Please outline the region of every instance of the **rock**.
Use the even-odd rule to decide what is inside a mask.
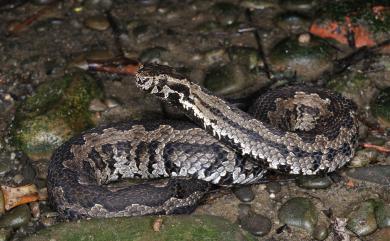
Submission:
[[[160,35],[160,31],[156,26],[140,23],[142,24],[140,24],[133,28],[132,33],[138,43],[145,42],[149,41],[155,38]]]
[[[210,66],[216,64],[221,64],[225,63],[229,61],[229,57],[227,51],[223,48],[217,48],[206,51],[203,55],[203,60],[206,65]]]
[[[363,1],[345,0],[343,1],[333,1],[323,5],[317,13],[316,18],[313,22],[310,28],[310,32],[315,35],[325,38],[330,38],[335,40],[342,44],[358,48],[365,46],[372,46],[389,38],[390,25],[388,21],[390,15],[390,11],[384,7],[384,2],[378,1]]]
[[[0,231],[0,241],[5,241],[9,240],[10,236],[11,236],[12,230],[11,228],[1,228]]]
[[[384,203],[384,201],[380,200],[376,200],[376,204],[375,211],[376,221],[379,228],[381,228],[390,227],[390,204],[388,203]]]
[[[278,6],[277,2],[272,0],[246,0],[241,2],[241,6],[245,8],[254,9],[258,9],[262,10],[268,8],[277,8]]]
[[[169,52],[166,48],[162,47],[154,47],[152,48],[148,48],[142,51],[139,57],[140,61],[144,63],[152,63],[163,64],[166,56],[165,55]]]
[[[329,229],[325,226],[323,225],[319,225],[314,229],[313,233],[313,237],[317,240],[324,240],[328,237],[329,233]]]
[[[94,30],[103,31],[109,28],[110,27],[110,23],[109,22],[105,16],[91,16],[93,17],[88,17],[85,21],[85,25],[90,28]]]
[[[30,209],[27,204],[16,207],[8,212],[4,215],[0,217],[0,227],[3,228],[11,227],[12,228],[17,228],[26,225],[30,221],[31,217]]]
[[[327,45],[323,44],[315,38],[311,38],[310,42],[306,43],[300,43],[297,37],[293,38],[286,38],[274,46],[270,52],[269,61],[274,72],[281,72],[285,75],[292,76],[296,74],[299,79],[306,80],[315,79],[331,66],[334,53],[334,50]]]
[[[94,125],[91,112],[88,111],[89,105],[92,99],[101,98],[102,92],[95,81],[86,74],[77,72],[57,80],[45,83],[38,87],[35,94],[27,99],[18,107],[13,127],[11,131],[14,143],[21,150],[29,157],[34,160],[45,159],[49,159],[54,149],[55,149],[72,136]]]
[[[296,180],[297,185],[300,187],[310,189],[323,189],[328,188],[331,184],[332,183],[329,177],[327,176],[299,176]]]
[[[372,233],[377,229],[377,225],[375,216],[374,212],[375,206],[375,201],[373,200],[368,200],[366,201],[361,203],[348,215],[347,228],[357,235],[362,236],[364,236]]]
[[[366,166],[371,162],[375,162],[376,158],[377,160],[378,152],[375,152],[377,151],[366,149],[362,149],[364,150],[358,150],[353,158],[350,163],[350,167],[361,167]]]
[[[225,26],[234,24],[237,20],[241,11],[240,12],[240,7],[232,3],[226,2],[218,2],[212,6],[212,11],[217,20],[221,25],[225,25]]]
[[[386,128],[390,128],[390,87],[385,89],[381,90],[373,102],[372,101],[371,109],[373,113],[378,120],[381,125]]]
[[[25,239],[27,241],[52,240],[60,241],[65,240],[83,240],[87,237],[88,240],[114,240],[118,241],[123,240],[129,241],[134,240],[152,241],[157,240],[175,241],[190,240],[207,240],[242,241],[250,240],[255,241],[254,237],[241,231],[239,227],[222,218],[213,216],[202,216],[181,215],[177,216],[162,216],[159,231],[153,231],[152,226],[157,217],[142,217],[122,218],[102,219],[82,220],[75,222],[60,223],[39,231],[38,233]]]
[[[96,99],[91,100],[89,107],[89,111],[96,112],[101,112],[107,109],[107,107],[101,100],[94,98]]]
[[[352,99],[356,103],[358,107],[363,108],[369,105],[372,98],[376,92],[376,88],[373,85],[371,81],[366,74],[357,71],[351,72],[353,71],[347,71],[339,77],[333,79],[327,83],[327,87],[336,91],[342,94],[346,97]],[[361,91],[363,89],[366,91]]]
[[[376,165],[378,166],[373,166],[357,168],[353,168],[349,169],[346,171],[346,175],[350,177],[358,180],[371,182],[379,184],[385,186],[389,186],[390,184],[390,178],[389,180],[390,172],[390,165]]]
[[[309,11],[318,4],[318,1],[314,0],[279,0],[279,4],[284,8],[291,11]]]
[[[389,228],[385,228],[377,230],[375,233],[370,236],[370,240],[375,241],[388,241],[390,240],[389,236],[390,238],[390,228],[388,227]]]
[[[281,223],[285,223],[285,224],[302,228],[306,230],[311,233],[313,232],[318,220],[318,213],[313,203],[309,199],[302,197],[297,197],[289,200],[285,203],[281,207],[278,212],[278,217]]]
[[[297,33],[302,32],[308,28],[310,24],[310,19],[306,16],[302,14],[294,12],[284,12],[275,17],[275,21],[277,25],[277,26],[286,31],[292,32],[293,33]]]
[[[263,63],[259,54],[259,52],[257,49],[249,47],[233,46],[227,49],[228,54],[231,61],[244,66],[251,70],[257,67],[262,67]]]
[[[13,165],[12,162],[11,158],[9,153],[3,152],[1,153],[0,154],[0,177],[4,176],[10,171],[11,171]]]
[[[232,97],[230,98],[236,97],[238,98],[253,93],[261,87],[265,85],[269,80],[266,79],[264,74],[262,75],[259,71],[252,72],[245,66],[231,62],[231,63],[221,66],[213,67],[209,68],[206,74],[203,84],[206,88],[218,95],[222,95]]]
[[[239,219],[239,222],[241,226],[244,230],[246,230],[252,234],[258,236],[263,236],[269,233],[271,229],[272,225],[270,219],[262,215],[253,213],[248,213],[250,214]]]
[[[251,202],[255,197],[254,192],[252,190],[251,186],[241,186],[233,189],[233,191],[235,195],[240,201],[245,202]]]
[[[276,182],[269,182],[271,183],[267,183],[266,186],[266,190],[270,193],[277,193],[281,191],[281,187],[280,183]]]

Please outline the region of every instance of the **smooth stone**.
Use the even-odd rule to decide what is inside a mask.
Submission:
[[[159,29],[157,29],[157,27],[151,25],[143,24],[142,23],[133,28],[132,32],[137,42],[146,42],[151,40],[159,35],[160,33]]]
[[[102,90],[96,81],[88,75],[82,72],[76,72],[58,79],[43,83],[36,90],[35,94],[25,99],[16,111],[14,123],[11,130],[12,138],[17,147],[33,160],[49,159],[53,151],[72,136],[82,131],[95,125],[92,113],[88,110],[91,100],[98,98],[102,98]]]
[[[279,3],[282,7],[292,11],[308,11],[310,10],[318,4],[319,3],[315,0],[279,0]]]
[[[379,229],[374,233],[371,235],[370,236],[370,240],[375,241],[390,241],[390,229],[389,227],[387,228]]]
[[[243,229],[246,230],[252,234],[258,236],[263,236],[269,233],[272,227],[272,223],[271,223],[270,219],[262,215],[253,213],[249,213],[249,215],[240,218],[239,221],[240,224]]]
[[[327,188],[332,184],[331,179],[327,176],[299,176],[296,180],[297,185],[300,187],[308,189],[323,189]]]
[[[385,186],[389,186],[390,184],[390,178],[389,180],[390,172],[390,165],[378,165],[374,166],[356,168],[352,168],[346,171],[346,175],[354,179],[376,183]]]
[[[97,240],[136,241],[140,240],[144,241],[167,240],[172,241],[195,240],[211,240],[238,241],[255,241],[256,239],[251,235],[239,228],[239,226],[228,221],[220,217],[204,215],[178,215],[174,216],[162,216],[160,219],[162,223],[158,231],[154,231],[152,227],[154,222],[156,221],[156,217],[147,216],[147,217],[118,218],[81,220],[73,222],[63,222],[38,231],[36,234],[26,237],[25,241],[41,241],[54,240],[58,241],[71,240],[85,240],[86,236],[90,240]]]
[[[13,177],[13,181],[17,184],[21,184],[23,182],[24,178],[21,174],[17,174]]]
[[[322,225],[318,225],[314,230],[312,236],[317,240],[321,240],[321,241],[326,239],[327,238],[329,234],[329,230],[326,226]]]
[[[164,61],[162,59],[167,52],[169,52],[166,48],[162,47],[155,47],[151,48],[148,48],[142,51],[139,57],[140,61],[144,63],[155,63],[160,64]]]
[[[247,203],[240,203],[238,206],[238,211],[239,209],[238,216],[238,220],[240,220],[240,219],[245,217],[249,215],[251,211],[251,205]]]
[[[353,209],[353,211],[348,215],[348,219],[346,227],[350,230],[357,235],[362,236],[364,236],[372,233],[377,229],[377,225],[376,218],[374,213],[375,205],[375,201],[373,200],[368,200],[366,201],[361,203]]]
[[[287,76],[296,75],[299,79],[308,80],[317,78],[324,71],[331,67],[335,51],[328,46],[322,43],[318,38],[312,37],[310,41],[306,43],[300,43],[298,40],[298,35],[293,38],[287,38],[282,40],[274,46],[270,52],[269,60],[272,70],[279,74],[283,74]]]
[[[113,53],[111,51],[107,50],[92,50],[94,51],[90,51],[85,54],[85,58],[89,60],[98,61],[109,60],[114,58],[115,57]]]
[[[281,191],[281,187],[280,183],[276,182],[269,182],[271,183],[267,183],[266,186],[266,190],[270,193],[277,193]]]
[[[376,205],[375,211],[376,221],[379,228],[381,228],[390,227],[390,204],[388,203],[383,203],[385,202],[381,200],[377,200]]]
[[[354,156],[349,165],[351,166],[349,167],[362,167],[366,166],[371,162],[375,162],[378,156],[378,152],[374,151],[375,150],[364,149],[356,152],[355,156]]]
[[[9,227],[13,228],[17,228],[22,226],[27,225],[31,218],[30,208],[26,204],[14,208],[0,217],[0,227],[3,228]]]
[[[277,16],[275,19],[277,26],[286,31],[297,32],[308,28],[310,24],[310,21],[307,16],[294,12],[284,12]]]
[[[203,54],[203,58],[204,62],[205,63],[209,66],[219,63],[224,63],[229,61],[229,57],[226,50],[223,48],[216,48],[208,51]]]
[[[234,24],[237,20],[239,16],[240,12],[240,7],[232,3],[226,2],[217,2],[219,3],[215,3],[212,7],[212,11],[217,20],[220,24],[225,25],[225,26]]]
[[[249,76],[248,70],[244,67],[235,63],[231,63],[223,66],[213,67],[208,70],[206,74],[204,82],[204,86],[211,91],[219,95],[228,95],[236,93],[243,90],[246,87],[248,87],[251,80]]]
[[[351,99],[355,102],[358,107],[366,106],[370,105],[371,100],[377,91],[375,87],[370,79],[367,74],[356,71],[350,71],[346,70],[343,74],[336,77],[331,80],[327,83],[327,88],[335,90],[337,92],[342,93],[346,97]]]
[[[233,189],[233,191],[235,195],[240,201],[245,202],[252,202],[255,197],[254,193],[251,187],[252,186],[240,186],[242,187],[237,187]]]
[[[9,153],[4,152],[6,153],[0,153],[0,176],[4,176],[5,175],[10,171],[12,170],[12,165],[13,167],[12,161],[11,161]]]
[[[254,9],[258,9],[262,10],[268,8],[277,8],[278,6],[277,2],[273,0],[244,0],[246,1],[242,1],[240,5],[245,8]]]
[[[311,233],[313,232],[318,220],[318,213],[314,205],[311,200],[303,197],[295,197],[285,202],[279,210],[278,215],[280,222],[289,225],[305,229],[306,230]]]
[[[11,236],[12,230],[11,228],[1,228],[0,231],[0,241],[5,241],[9,240],[10,236]]]
[[[380,124],[386,128],[390,128],[390,87],[384,89],[379,92],[374,100],[371,105],[371,109],[373,113],[378,120]]]
[[[252,70],[253,69],[257,67],[261,67],[263,65],[263,61],[262,61],[258,50],[254,48],[249,47],[233,46],[227,49],[228,54],[231,61],[235,62],[247,67]]]
[[[88,17],[85,21],[85,25],[90,28],[94,30],[102,31],[106,30],[110,27],[110,23],[109,22],[105,16],[91,16],[93,17]]]
[[[96,99],[96,98],[92,100],[91,101],[89,107],[89,111],[96,112],[101,112],[107,109],[107,107],[100,99]]]

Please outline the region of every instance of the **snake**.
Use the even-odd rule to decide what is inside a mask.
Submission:
[[[68,219],[153,215],[164,215],[190,213],[204,200],[208,193],[219,188],[253,184],[262,180],[268,170],[290,174],[313,175],[332,172],[346,164],[353,157],[358,141],[358,131],[357,108],[353,101],[327,89],[304,85],[293,85],[272,89],[260,96],[246,112],[190,80],[173,67],[155,64],[141,64],[135,75],[136,87],[170,104],[188,116],[189,121],[169,120],[136,120],[104,125],[88,130],[72,138],[59,147],[53,154],[48,169],[47,183],[49,202],[58,212],[61,217]]]

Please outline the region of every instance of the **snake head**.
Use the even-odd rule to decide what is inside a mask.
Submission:
[[[143,64],[138,70],[136,74],[136,83],[137,87],[141,89],[157,96],[171,103],[175,104],[182,101],[190,96],[190,87],[191,83],[185,76],[179,73],[173,68],[168,66],[155,64]]]

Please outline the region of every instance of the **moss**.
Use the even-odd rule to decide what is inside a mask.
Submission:
[[[93,126],[92,116],[88,109],[90,101],[95,98],[101,98],[103,94],[101,89],[96,82],[90,77],[82,73],[75,73],[57,80],[44,83],[38,87],[35,94],[29,97],[18,106],[14,123],[11,131],[14,144],[28,155],[31,159],[49,158],[52,151],[73,135],[80,132],[85,129]]]
[[[184,241],[202,240],[207,241],[216,241],[223,240],[228,241],[251,240],[255,240],[254,237],[240,230],[238,226],[230,223],[226,220],[222,218],[213,216],[199,216],[184,215],[180,216],[162,216],[163,222],[160,231],[153,231],[152,226],[156,217],[142,217],[124,218],[102,219],[82,220],[78,222],[61,223],[44,230],[39,231],[37,234],[26,239],[32,241],[47,240],[54,239],[58,241],[65,240],[69,241],[88,240],[101,241],[105,240],[148,241],[152,241],[156,240],[165,241],[173,241],[177,240]]]

